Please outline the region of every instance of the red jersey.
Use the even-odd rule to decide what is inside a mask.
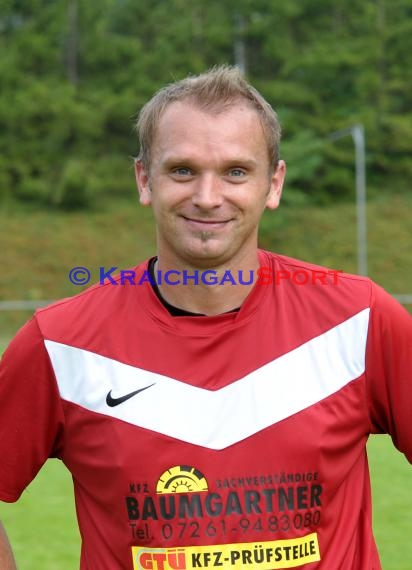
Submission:
[[[0,375],[0,400],[3,404],[0,420],[0,499],[15,502],[49,456],[60,458],[72,474],[82,543],[81,570],[188,570],[219,567],[230,570],[272,570],[282,568],[337,570],[379,570],[380,565],[371,527],[371,494],[365,446],[370,433],[390,433],[396,447],[412,461],[412,318],[387,293],[364,277],[330,274],[324,281],[290,279],[256,284],[238,312],[212,316],[171,316],[156,296],[149,282],[97,285],[79,295],[42,309],[17,335],[4,355]],[[274,275],[279,272],[315,274],[321,268],[261,250],[259,263]],[[147,261],[135,269],[137,279],[147,268]]]

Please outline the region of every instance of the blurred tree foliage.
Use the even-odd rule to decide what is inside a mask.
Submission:
[[[412,173],[412,68],[407,60],[412,50],[412,3],[408,0],[294,0],[283,2],[268,0],[144,0],[0,0],[0,200],[30,200],[66,208],[81,208],[96,202],[102,194],[129,193],[133,185],[131,156],[138,152],[132,124],[141,105],[163,84],[221,63],[237,63],[245,68],[248,79],[259,88],[277,110],[284,128],[283,156],[289,162],[289,199],[324,201],[337,196],[352,195],[354,159],[351,139],[328,143],[329,133],[362,122],[367,134],[368,180],[373,187],[402,187]]]

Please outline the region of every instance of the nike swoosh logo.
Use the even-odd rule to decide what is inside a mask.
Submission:
[[[112,390],[107,394],[106,399],[106,404],[110,407],[114,407],[124,402],[143,391],[149,388],[155,384],[156,383],[154,383],[150,385],[140,389],[134,391],[118,398],[113,398],[111,394]]]

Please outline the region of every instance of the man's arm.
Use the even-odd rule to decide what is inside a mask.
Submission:
[[[3,570],[17,570],[17,567],[14,558],[10,543],[5,530],[0,520],[0,568]]]
[[[385,433],[390,435],[397,449],[401,451],[412,465],[412,424],[411,420],[412,410],[412,319],[411,315],[380,287],[375,286],[366,354],[366,382],[371,422],[371,433]]]

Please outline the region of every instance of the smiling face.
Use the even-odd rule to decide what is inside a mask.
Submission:
[[[136,165],[136,175],[141,203],[153,207],[156,223],[158,258],[172,268],[196,267],[241,266],[256,263],[258,225],[265,207],[275,209],[279,203],[285,172],[285,164],[280,160],[275,170],[271,169],[266,142],[258,113],[242,101],[217,114],[202,110],[187,101],[171,103],[160,119],[154,140],[149,174],[139,161]]]

